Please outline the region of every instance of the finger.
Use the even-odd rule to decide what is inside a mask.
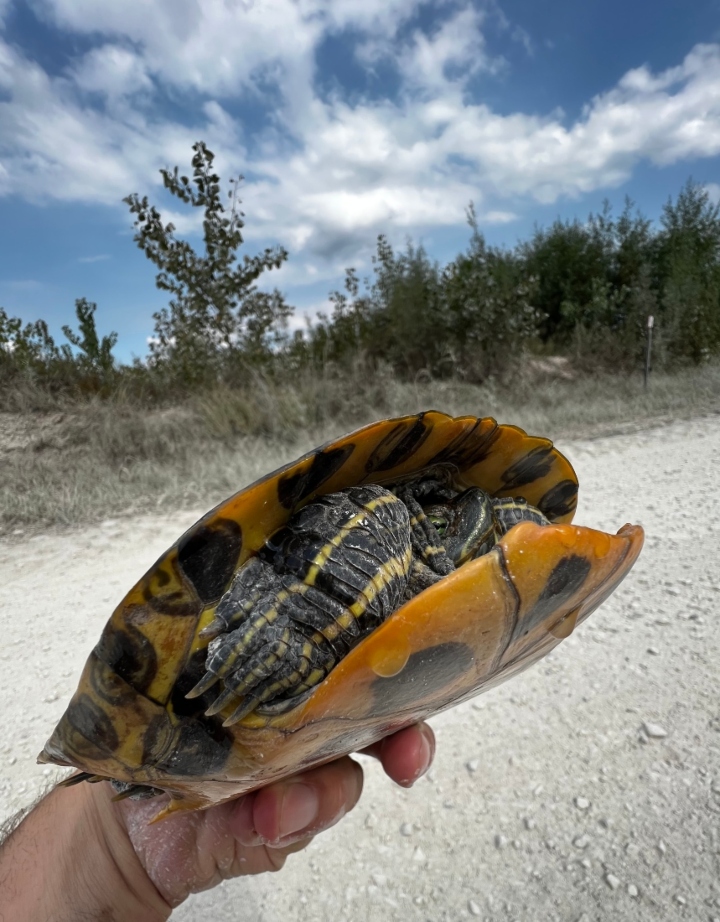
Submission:
[[[265,855],[266,861],[265,869],[272,871],[281,870],[284,865],[286,860],[289,855],[305,849],[313,840],[314,836],[309,836],[277,848],[266,845],[263,850]]]
[[[367,748],[363,752],[377,758],[381,763],[387,775],[394,781],[404,787],[409,787],[427,771],[433,759],[435,750],[435,736],[429,725],[422,723],[408,727],[389,736]]]
[[[243,845],[268,845],[274,848],[284,847],[332,826],[356,804],[362,790],[362,769],[351,759],[347,757],[265,788],[239,802],[232,822],[233,832]]]

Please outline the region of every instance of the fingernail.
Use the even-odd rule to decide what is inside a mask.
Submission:
[[[417,776],[419,778],[427,772],[431,764],[434,753],[434,747],[433,743],[426,732],[422,732],[422,738],[421,759],[422,767]]]
[[[298,782],[289,785],[284,797],[281,810],[279,825],[280,839],[304,829],[312,823],[318,816],[320,805],[318,793],[313,786]]]

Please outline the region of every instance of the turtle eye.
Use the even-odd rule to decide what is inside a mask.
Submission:
[[[443,536],[447,530],[448,526],[448,519],[442,516],[433,514],[428,516],[428,519],[435,528],[440,536]]]

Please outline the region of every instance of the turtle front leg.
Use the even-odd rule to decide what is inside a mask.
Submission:
[[[412,489],[406,489],[399,492],[399,497],[407,507],[410,518],[410,532],[414,561],[424,562],[429,570],[440,578],[454,572],[455,566],[447,553],[442,540],[435,526],[430,522]],[[427,573],[423,577],[419,576],[420,571],[415,568],[417,579],[427,579]]]

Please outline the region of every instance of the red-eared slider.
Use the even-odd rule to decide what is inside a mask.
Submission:
[[[452,417],[434,411],[378,422],[325,445],[235,494],[196,523],[160,558],[117,607],[88,660],[75,694],[39,759],[82,769],[72,780],[113,780],[120,791],[133,795],[170,792],[170,810],[205,807],[365,746],[390,732],[435,713],[513,675],[547,653],[612,592],[631,567],[642,547],[642,528],[626,525],[615,536],[572,525],[578,484],[570,463],[547,441],[488,418]]]

